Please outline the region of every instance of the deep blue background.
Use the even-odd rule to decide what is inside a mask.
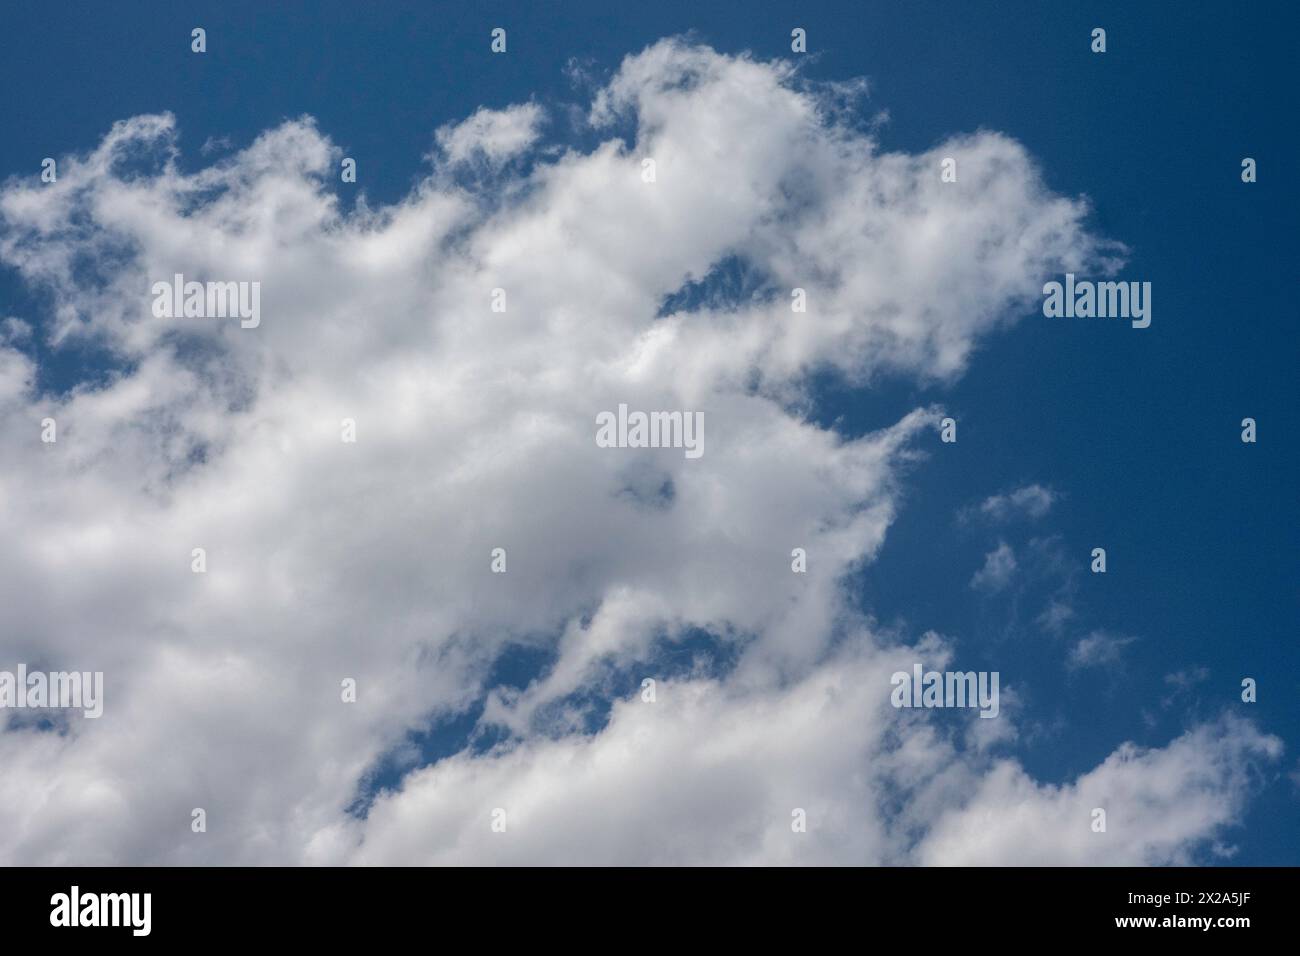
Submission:
[[[1268,774],[1244,826],[1226,835],[1244,864],[1300,863],[1294,771],[1300,738],[1297,690],[1296,320],[1297,208],[1293,4],[960,2],[865,3],[537,2],[525,3],[328,3],[289,7],[257,3],[6,4],[0,48],[0,175],[38,176],[41,158],[91,149],[117,118],[169,109],[177,116],[188,168],[207,162],[198,149],[211,136],[242,146],[267,127],[307,112],[359,164],[359,184],[373,203],[398,200],[419,177],[437,125],[524,99],[580,101],[563,70],[572,57],[601,77],[656,38],[687,31],[723,51],[786,57],[791,27],[807,29],[813,77],[872,81],[867,113],[890,110],[881,138],[884,149],[925,150],[950,134],[988,127],[1016,137],[1039,159],[1052,190],[1093,200],[1093,229],[1133,250],[1121,277],[1153,282],[1153,326],[1136,331],[1123,322],[1048,320],[1037,313],[986,342],[965,377],[953,387],[923,389],[897,381],[860,392],[825,383],[819,415],[853,432],[889,423],[920,402],[940,401],[961,421],[957,446],[941,446],[911,475],[905,511],[861,583],[863,605],[913,635],[931,627],[956,640],[962,667],[995,669],[1025,697],[1024,738],[1014,751],[1039,778],[1059,783],[1096,765],[1123,739],[1161,746],[1193,721],[1230,709],[1252,715],[1289,744],[1284,762]],[[1052,486],[1064,499],[1040,522],[1000,528],[957,520],[957,511],[1029,480]],[[1034,564],[1027,543],[1050,537],[1073,573],[1074,621],[1055,638],[1033,622],[1064,573]],[[1120,669],[1072,674],[1064,664],[1070,643],[1096,627],[1135,638]],[[999,538],[1015,547],[1024,571],[1012,594],[988,598],[966,584]],[[98,372],[96,356],[77,351],[48,359],[42,385],[58,390]],[[41,305],[0,268],[0,313],[41,321]],[[1205,682],[1167,706],[1164,674],[1204,667]],[[1087,574],[1088,553],[1095,545],[1108,548],[1109,574]],[[487,55],[490,29],[509,30],[509,55]],[[1259,680],[1259,704],[1239,703],[1241,677]],[[208,54],[189,53],[189,30],[208,30]],[[1259,444],[1241,444],[1239,421],[1258,419]],[[1108,29],[1108,53],[1089,52],[1092,27]],[[1259,162],[1259,183],[1240,183],[1243,156]]]

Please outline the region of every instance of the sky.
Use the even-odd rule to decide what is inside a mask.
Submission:
[[[1277,3],[1240,15],[1216,5],[774,3],[320,5],[280,10],[257,4],[15,5],[0,44],[0,484],[0,667],[104,672],[104,716],[9,714],[0,741],[0,862],[23,863],[1233,864],[1294,865],[1300,857],[1294,295],[1296,86],[1286,71],[1294,13]],[[619,407],[703,411],[704,454],[596,446],[595,415]],[[914,666],[1000,675],[1000,714],[893,708],[890,677]],[[1151,283],[1152,322],[1044,316],[1041,287],[1065,274]],[[150,286],[175,275],[261,284],[261,322],[156,316]]]

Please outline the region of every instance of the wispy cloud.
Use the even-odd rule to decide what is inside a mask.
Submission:
[[[1020,487],[1005,494],[999,494],[988,497],[978,507],[978,514],[995,521],[1004,521],[1016,518],[1041,518],[1048,513],[1059,496],[1052,489],[1036,483]]]
[[[1078,641],[1070,651],[1068,663],[1075,668],[1103,667],[1113,665],[1119,662],[1126,647],[1136,641],[1135,637],[1115,635],[1107,631],[1094,631]]]
[[[1014,551],[1008,543],[1002,542],[992,551],[986,554],[983,566],[975,573],[970,582],[971,588],[991,593],[995,593],[1002,590],[1010,583],[1017,568],[1017,563]]]

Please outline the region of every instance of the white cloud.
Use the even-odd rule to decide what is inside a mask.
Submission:
[[[490,198],[435,173],[398,205],[343,214],[333,194],[339,152],[308,118],[288,122],[194,175],[178,169],[175,121],[166,115],[120,121],[91,154],[62,158],[57,184],[9,181],[0,192],[0,257],[50,298],[49,345],[95,340],[116,358],[114,374],[58,396],[34,393],[35,362],[11,340],[0,348],[0,598],[6,612],[3,660],[105,672],[105,715],[56,735],[28,728],[0,735],[0,861],[7,863],[272,863],[497,858],[614,861],[904,860],[921,827],[1010,772],[961,756],[926,718],[885,709],[892,661],[844,600],[843,575],[875,555],[899,505],[900,470],[938,411],[919,407],[882,432],[851,439],[797,417],[809,370],[828,366],[859,382],[886,367],[925,380],[958,375],[980,336],[1032,305],[1044,275],[1082,267],[1100,251],[1083,228],[1084,204],[1049,194],[1022,146],[993,132],[960,137],[919,155],[891,154],[834,121],[835,110],[784,67],[666,41],[628,59],[591,108],[595,123],[635,113],[637,140],[560,153],[525,170],[500,162],[535,144],[540,106],[478,114],[439,137],[450,161],[481,154],[501,167]],[[459,713],[488,694],[491,665],[511,641],[555,648],[555,667],[522,695],[494,694],[489,713],[515,735],[489,755],[462,755],[417,772],[359,823],[345,813],[369,768],[429,719]],[[726,678],[667,681],[656,705],[621,702],[601,734],[539,732],[535,716],[572,691],[598,689],[610,666],[653,666],[651,644],[703,627],[738,647],[739,663]],[[618,404],[705,412],[706,457],[596,448],[594,415]],[[199,280],[261,281],[262,324],[152,317],[149,286],[178,272]],[[791,313],[787,296],[655,318],[665,297],[727,256],[741,257],[778,289],[807,288],[809,313]],[[1166,845],[1191,846],[1230,816],[1213,792]],[[519,811],[506,843],[489,843],[488,812],[508,803]],[[811,814],[807,844],[788,841],[790,802]],[[882,778],[910,798],[894,818],[877,803]],[[961,156],[961,188],[939,184],[938,159]],[[668,486],[671,504],[646,508],[636,490]],[[508,549],[508,574],[489,572],[491,548]],[[789,572],[793,546],[808,549],[808,574]],[[44,416],[59,421],[57,444],[38,441]],[[191,548],[207,549],[208,573],[190,573]],[[190,833],[191,808],[207,809],[208,833]],[[357,444],[339,442],[341,418],[357,420]],[[657,183],[641,182],[640,157],[657,159]],[[339,683],[356,678],[358,703],[340,703]],[[983,851],[993,860],[1024,839],[1010,836]],[[508,290],[508,312],[490,311],[491,289]],[[1043,853],[1071,835],[1042,829]],[[1180,787],[1187,770],[1172,762],[1167,784]]]
[[[25,344],[31,340],[33,333],[32,326],[27,322],[15,316],[9,316],[0,321],[0,337],[11,346]]]
[[[1172,685],[1177,692],[1192,688],[1208,679],[1210,672],[1205,666],[1185,669],[1165,675],[1164,679],[1165,683]]]
[[[514,106],[504,110],[480,109],[468,119],[458,124],[450,124],[439,129],[436,134],[437,143],[449,162],[462,164],[478,157],[496,167],[522,153],[536,142],[544,113],[537,104],[530,103]]]
[[[1074,609],[1068,601],[1058,598],[1052,598],[1036,620],[1040,627],[1054,633],[1059,633],[1068,621],[1074,617]]]
[[[994,593],[1002,590],[1008,585],[1017,568],[1017,563],[1013,549],[1004,542],[1000,542],[998,547],[986,554],[984,564],[972,577],[970,585],[974,589]]]
[[[1078,668],[1086,667],[1109,666],[1117,663],[1121,658],[1124,648],[1135,641],[1134,637],[1116,635],[1103,631],[1094,631],[1078,641],[1071,650],[1068,660],[1070,666]]]
[[[979,511],[984,515],[995,520],[1005,520],[1016,517],[1041,518],[1049,512],[1058,495],[1052,490],[1036,483],[1018,488],[1009,493],[990,496],[981,503]]]
[[[945,811],[917,851],[922,863],[949,865],[1186,865],[1192,862],[1191,848],[1203,848],[1211,832],[1237,821],[1247,797],[1252,763],[1279,758],[1282,748],[1277,738],[1260,734],[1247,720],[1229,717],[1192,729],[1162,749],[1144,749],[1127,742],[1095,768],[1064,787],[1038,785],[1015,762],[1001,762],[980,779],[975,794],[959,809]],[[1105,810],[1106,832],[1093,831],[1093,810]]]

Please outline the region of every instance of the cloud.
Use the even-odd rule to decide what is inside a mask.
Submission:
[[[917,835],[975,794],[1011,784],[1031,796],[1045,792],[1019,771],[964,752],[926,716],[885,709],[894,656],[937,662],[952,651],[934,638],[890,652],[855,611],[843,582],[875,557],[901,504],[900,489],[939,410],[917,407],[876,433],[851,438],[802,418],[812,372],[829,369],[863,384],[885,368],[927,382],[960,375],[980,338],[1030,308],[1045,275],[1084,268],[1105,248],[1084,229],[1085,204],[1050,194],[1022,145],[991,131],[955,138],[921,154],[890,153],[840,119],[839,101],[784,66],[667,40],[627,59],[591,104],[592,133],[635,127],[634,141],[609,135],[587,152],[559,144],[531,167],[504,161],[538,145],[540,106],[479,113],[438,136],[447,161],[498,164],[490,187],[433,172],[398,204],[345,212],[337,196],[340,152],[309,116],[288,121],[210,166],[182,172],[173,116],[125,118],[89,153],[61,158],[57,184],[12,180],[0,190],[0,256],[49,306],[35,331],[53,351],[93,344],[108,358],[64,393],[37,391],[37,359],[12,335],[0,349],[0,587],[4,660],[105,673],[105,716],[52,731],[13,723],[0,737],[0,861],[11,864],[372,862],[489,859],[723,862],[911,859]],[[347,813],[387,755],[409,749],[409,733],[478,712],[501,740],[416,770],[377,798],[365,820]],[[595,415],[623,404],[705,412],[707,454],[595,447]],[[610,674],[663,674],[663,648],[702,632],[736,659],[717,676],[667,674],[655,705],[620,697],[601,726],[556,717],[609,697]],[[179,273],[196,281],[260,281],[262,323],[152,316],[150,285]],[[706,280],[726,260],[742,260],[773,295],[660,311],[685,284]],[[1244,784],[1215,776],[1162,846],[1174,854],[1224,823]],[[520,645],[549,655],[545,674],[518,692],[503,688],[495,667]],[[1026,842],[995,802],[981,853],[995,861]],[[1182,786],[1188,770],[1154,751],[1149,788]],[[1038,852],[1072,846],[1072,830],[1042,827]],[[808,841],[790,842],[790,804],[809,810]],[[962,185],[939,183],[939,158],[960,156]],[[490,810],[509,805],[509,834],[488,829]],[[791,548],[807,549],[808,573],[790,573]],[[791,288],[808,291],[808,313],[790,312]],[[57,443],[39,441],[42,418],[58,421]],[[207,810],[208,832],[190,832],[192,808]],[[507,573],[491,572],[492,548],[508,551]],[[656,158],[657,181],[641,181],[640,158]],[[207,550],[207,573],[191,573],[193,548]],[[356,421],[356,443],[339,441],[343,418]],[[340,683],[356,680],[357,702],[341,701]],[[507,292],[506,312],[491,310],[493,289]],[[882,806],[883,780],[905,799]],[[950,823],[922,855],[954,839]],[[651,508],[644,490],[670,488]]]
[[[1050,489],[1038,484],[1031,484],[1016,489],[1010,493],[990,496],[981,503],[979,510],[981,514],[994,520],[1002,521],[1018,517],[1039,518],[1047,514],[1057,498],[1057,494]]]
[[[890,728],[888,696],[870,689],[888,688],[890,669],[905,663],[897,652],[893,663],[863,644],[854,652],[839,654],[778,694],[769,687],[703,680],[662,683],[652,704],[637,696],[617,702],[608,727],[593,738],[572,735],[557,739],[538,738],[476,759],[463,754],[411,775],[400,792],[381,798],[363,825],[356,822],[322,843],[322,852],[358,842],[351,830],[365,830],[353,860],[360,863],[568,863],[599,864],[812,863],[839,860],[878,861],[903,853],[905,845],[875,811],[875,789],[887,780],[903,781],[951,749],[918,726],[908,756],[886,754],[882,734]],[[807,834],[794,833],[791,824],[794,810],[804,809],[809,821]],[[506,833],[492,832],[490,809],[506,811]]]
[[[1165,675],[1164,679],[1165,683],[1170,684],[1178,691],[1189,689],[1207,680],[1209,676],[1209,670],[1204,667],[1197,667],[1182,670]]]
[[[1108,666],[1116,664],[1121,658],[1124,648],[1135,641],[1134,637],[1114,635],[1104,631],[1094,631],[1078,641],[1069,654],[1068,662],[1071,667],[1078,668]]]
[[[1184,669],[1164,675],[1164,681],[1171,689],[1169,694],[1161,696],[1160,701],[1161,707],[1167,709],[1180,702],[1194,700],[1196,688],[1210,678],[1210,672],[1208,668],[1201,666]]]
[[[832,659],[780,695],[700,680],[662,686],[655,704],[634,697],[618,703],[608,727],[593,738],[538,739],[482,757],[457,756],[409,776],[401,792],[381,797],[364,824],[353,822],[323,837],[316,846],[320,863],[335,859],[366,834],[351,861],[366,864],[621,864],[939,864],[1055,865],[1079,863],[1165,864],[1183,862],[1238,818],[1248,793],[1249,767],[1277,759],[1281,744],[1238,719],[1200,727],[1159,750],[1124,744],[1099,767],[1062,786],[1036,784],[1015,761],[973,756],[923,721],[896,724],[870,689],[889,680],[885,658],[850,653]],[[882,813],[877,794],[895,793],[906,809],[899,813]],[[1091,832],[1091,809],[1107,809],[1108,833]],[[806,812],[807,833],[792,832],[792,812]],[[491,811],[505,811],[506,832],[491,830]],[[986,723],[975,719],[972,739],[978,741]]]
[[[1248,796],[1252,766],[1279,758],[1283,748],[1278,738],[1262,734],[1244,719],[1228,716],[1192,729],[1161,749],[1146,749],[1126,742],[1096,768],[1063,787],[1037,784],[1014,762],[1001,762],[980,780],[977,791],[962,808],[944,812],[918,850],[920,862],[947,865],[1187,865],[1193,862],[1192,848],[1204,848],[1213,833],[1237,820]],[[1093,809],[1106,810],[1106,832],[1093,831]]]
[[[436,131],[436,140],[448,162],[455,164],[469,162],[478,158],[492,166],[499,166],[522,153],[536,142],[544,116],[542,109],[536,103],[516,105],[503,110],[480,109],[468,119],[456,124],[449,124]]]
[[[991,593],[999,592],[1008,585],[1017,568],[1017,563],[1013,549],[1002,541],[994,550],[986,554],[983,566],[975,573],[970,582],[970,587]]]
[[[15,316],[9,316],[0,321],[0,338],[10,345],[20,345],[25,344],[31,340],[33,335],[33,328],[29,323]]]
[[[1035,621],[1045,630],[1058,634],[1074,615],[1074,610],[1071,604],[1066,600],[1053,597]]]

